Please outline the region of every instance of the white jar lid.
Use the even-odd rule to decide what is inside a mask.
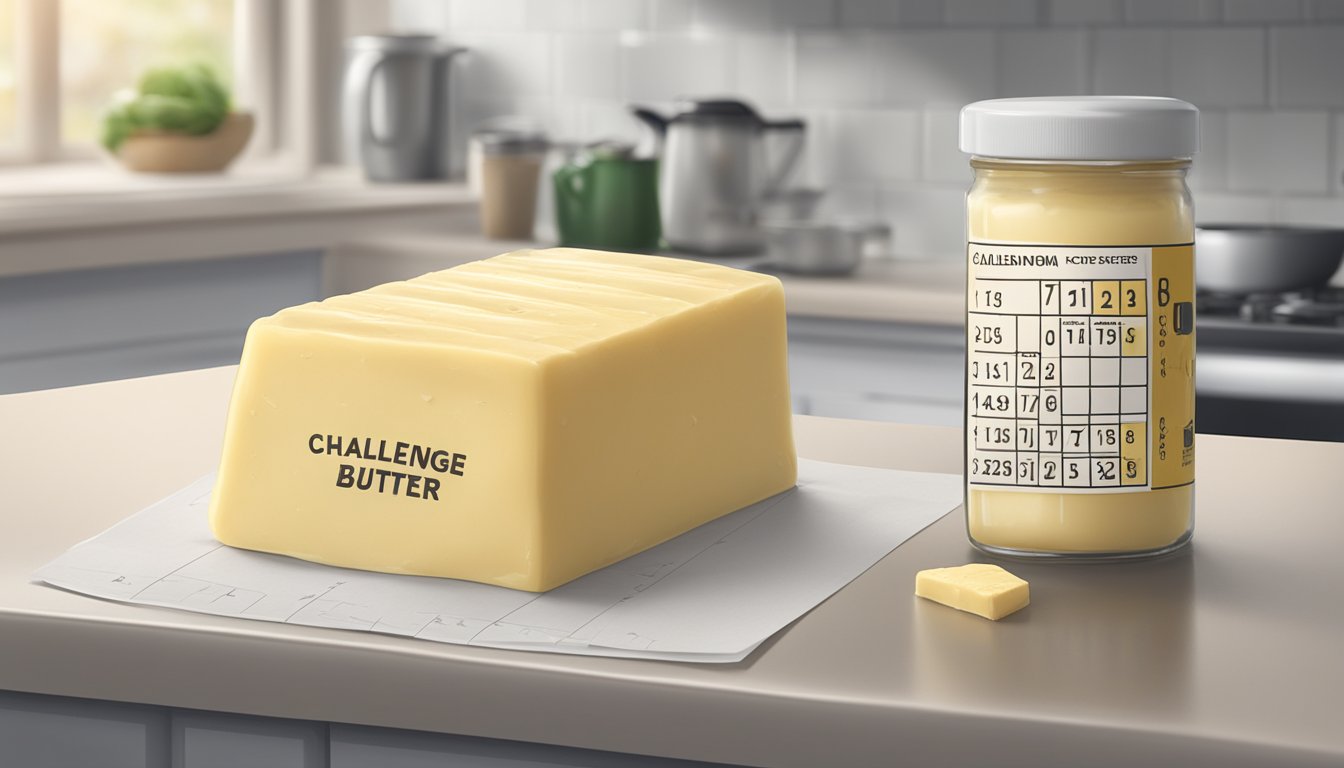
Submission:
[[[1065,97],[1014,98],[980,101],[965,106],[960,113],[960,151],[978,156],[1030,160],[1154,160],[1192,157],[1198,150],[1198,108],[1187,102],[1170,98],[1135,96],[1073,96]]]

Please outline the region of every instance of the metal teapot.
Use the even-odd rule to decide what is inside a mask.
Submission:
[[[633,107],[631,112],[663,138],[659,194],[663,235],[671,249],[703,254],[718,255],[756,252],[764,247],[764,237],[758,221],[762,202],[781,188],[801,154],[806,130],[802,120],[767,121],[744,102],[732,100],[698,100],[689,102],[683,111],[669,118],[643,107]],[[766,136],[781,136],[780,155],[772,165],[767,158]]]

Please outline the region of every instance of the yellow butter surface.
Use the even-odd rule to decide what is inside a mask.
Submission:
[[[210,508],[211,530],[225,544],[358,569],[465,579],[531,591],[547,590],[648,548],[716,517],[790,488],[797,482],[787,377],[784,296],[777,278],[715,265],[666,258],[569,249],[518,252],[285,310],[254,322],[248,333],[228,416],[224,450]]]
[[[995,564],[974,563],[961,566],[923,570],[916,574],[916,595],[948,606],[993,620],[998,620],[1029,605],[1029,584]]]

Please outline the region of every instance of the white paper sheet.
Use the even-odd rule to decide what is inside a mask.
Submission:
[[[34,578],[56,587],[111,600],[250,619],[401,635],[432,641],[549,652],[702,662],[729,662],[743,659],[761,642],[833,594],[910,537],[957,506],[962,496],[960,476],[876,469],[801,460],[797,488],[715,520],[656,547],[546,593],[536,594],[456,580],[383,574],[343,569],[220,545],[208,532],[206,510],[213,477],[206,477],[75,547],[38,571]]]

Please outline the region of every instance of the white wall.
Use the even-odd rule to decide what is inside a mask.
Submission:
[[[967,101],[993,97],[1085,93],[1134,93],[1177,96],[1202,108],[1204,148],[1191,180],[1201,220],[1277,221],[1344,224],[1344,0],[746,0],[392,0],[391,23],[398,31],[430,31],[474,49],[456,76],[457,134],[489,115],[532,114],[556,136],[585,140],[636,135],[637,126],[625,113],[628,102],[665,103],[684,95],[742,95],[773,116],[803,116],[809,120],[809,148],[803,182],[828,186],[832,210],[886,218],[896,227],[898,251],[911,258],[956,258],[961,248],[962,196],[968,175],[965,158],[956,151],[956,110]]]

